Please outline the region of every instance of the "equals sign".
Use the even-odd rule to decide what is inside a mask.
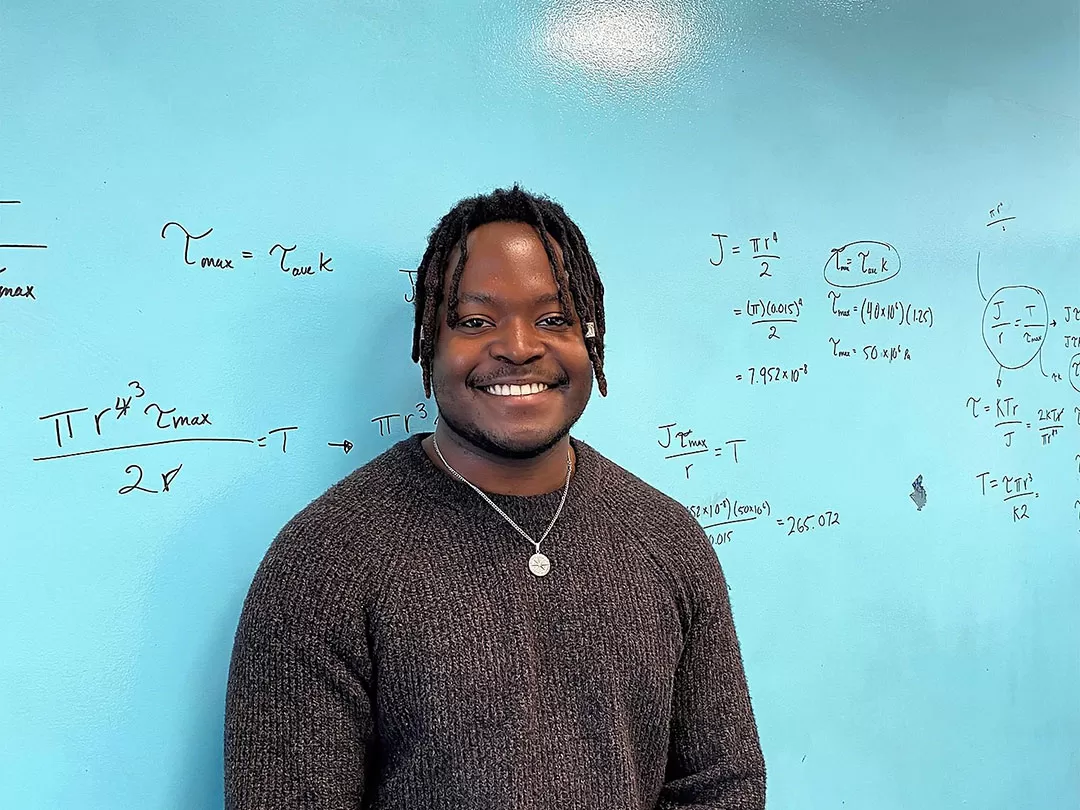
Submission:
[[[742,315],[742,310],[740,309],[734,309],[733,311],[735,315]]]
[[[253,253],[249,251],[242,251],[242,257],[245,259],[249,259],[253,258]]]
[[[743,375],[739,374],[738,373],[735,377],[736,380],[741,380],[743,377]]]
[[[733,246],[731,249],[732,253],[737,253],[741,252],[741,248],[737,246]]]

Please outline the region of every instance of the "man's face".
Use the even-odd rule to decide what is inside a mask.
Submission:
[[[539,233],[530,225],[513,222],[492,222],[472,230],[467,239],[468,255],[459,286],[458,324],[453,329],[447,325],[445,300],[437,311],[438,332],[432,367],[432,386],[442,423],[480,450],[503,457],[529,458],[547,451],[567,435],[584,410],[591,393],[594,374],[585,345],[579,317],[570,325],[560,312],[556,285]],[[456,248],[449,257],[444,289],[449,290],[451,275],[460,255]],[[544,390],[529,394],[527,383],[542,383]],[[561,248],[551,239],[552,248],[561,267]]]

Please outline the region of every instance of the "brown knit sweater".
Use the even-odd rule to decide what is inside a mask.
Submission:
[[[228,683],[225,726],[225,795],[227,809],[411,810],[651,810],[765,807],[764,765],[721,567],[705,534],[685,508],[575,438],[577,464],[564,510],[541,550],[552,561],[549,574],[536,578],[526,566],[535,549],[471,489],[437,468],[424,453],[419,433],[403,440],[329,489],[288,523],[269,548],[251,586],[237,630]],[[491,496],[527,533],[539,538],[558,506],[561,490],[540,496]]]

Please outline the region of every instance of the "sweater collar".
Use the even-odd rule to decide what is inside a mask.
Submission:
[[[423,494],[460,511],[471,511],[479,506],[490,509],[472,488],[438,467],[426,454],[421,443],[431,432],[414,434],[397,444],[407,459],[412,485]],[[527,518],[533,515],[552,515],[562,498],[562,487],[552,492],[536,495],[510,495],[484,492],[497,504],[512,514]],[[570,436],[576,461],[567,496],[566,510],[570,508],[596,477],[597,454],[589,445]]]

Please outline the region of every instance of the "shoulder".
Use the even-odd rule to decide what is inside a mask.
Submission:
[[[420,481],[422,471],[417,459],[420,447],[416,436],[398,442],[336,482],[300,510],[286,525],[286,533],[311,543],[320,543],[320,537],[331,543],[336,537],[351,537],[359,533],[368,534],[379,525],[394,523],[397,517],[415,506],[415,502],[422,492]]]
[[[396,525],[409,507],[415,484],[410,488],[409,453],[400,446],[403,442],[392,447],[335,483],[297,512],[282,528],[270,544],[256,573],[252,590],[280,591],[332,599],[335,592],[346,593],[373,592],[394,556],[393,544],[387,541],[385,527]]]
[[[650,530],[663,530],[666,534],[705,539],[703,530],[684,505],[587,444],[574,438],[574,442],[579,454],[586,459],[589,465],[591,497],[595,497],[612,519]]]
[[[676,589],[693,603],[718,598],[726,587],[720,561],[705,531],[684,505],[586,444],[578,442],[594,476],[590,476],[590,497],[596,499],[597,508],[595,518],[603,521],[606,529],[633,543],[636,550],[669,576]]]

